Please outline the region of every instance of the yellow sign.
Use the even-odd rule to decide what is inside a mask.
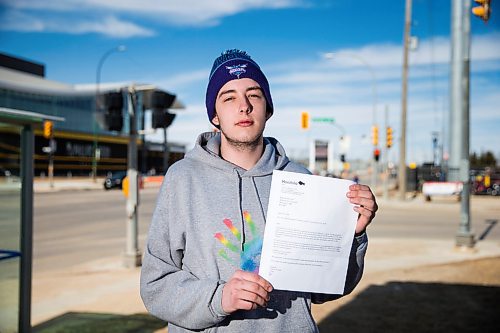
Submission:
[[[122,191],[125,197],[128,198],[129,190],[129,179],[127,175],[123,180],[122,183]]]
[[[305,111],[301,113],[301,128],[305,130],[309,129],[309,113]]]

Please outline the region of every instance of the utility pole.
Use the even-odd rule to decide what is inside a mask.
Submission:
[[[452,65],[451,72],[450,117],[450,154],[448,176],[448,181],[459,181],[463,183],[462,193],[461,197],[460,224],[456,237],[456,245],[460,247],[467,247],[472,248],[474,245],[474,236],[471,232],[470,227],[470,194],[469,165],[469,98],[470,34],[470,0],[452,0],[452,16],[451,29],[452,38],[451,61]]]
[[[124,256],[124,263],[125,267],[130,268],[141,266],[141,254],[138,247],[138,208],[139,204],[138,177],[138,167],[137,140],[138,136],[136,119],[137,115],[137,94],[134,87],[129,87],[127,94],[129,121],[129,126],[128,163],[127,175],[129,182],[129,187],[126,208],[127,215],[126,228],[126,248]]]
[[[406,200],[406,191],[407,187],[406,184],[407,180],[406,173],[406,136],[407,114],[407,92],[408,70],[409,43],[411,32],[412,1],[413,0],[406,0],[405,18],[404,39],[403,65],[402,72],[402,97],[401,120],[401,132],[399,148],[400,148],[398,180],[399,186],[399,192],[400,200]]]

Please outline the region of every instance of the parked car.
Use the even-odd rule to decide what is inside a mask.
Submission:
[[[122,189],[122,187],[123,179],[127,176],[127,172],[125,171],[116,171],[107,176],[104,182],[104,188],[105,190],[109,190],[115,188]]]

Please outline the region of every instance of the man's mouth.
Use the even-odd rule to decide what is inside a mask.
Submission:
[[[253,125],[254,122],[250,120],[243,120],[236,123],[237,126],[246,127]]]

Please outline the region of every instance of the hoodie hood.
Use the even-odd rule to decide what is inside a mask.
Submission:
[[[232,173],[236,170],[241,177],[258,177],[271,175],[274,169],[281,170],[290,162],[283,147],[275,138],[269,137],[264,137],[264,150],[260,159],[255,166],[248,170],[242,168],[226,161],[220,157],[220,152],[221,136],[220,132],[215,133],[211,132],[207,132],[199,135],[196,141],[195,147],[191,151],[186,154],[185,158],[199,161],[223,171]]]

